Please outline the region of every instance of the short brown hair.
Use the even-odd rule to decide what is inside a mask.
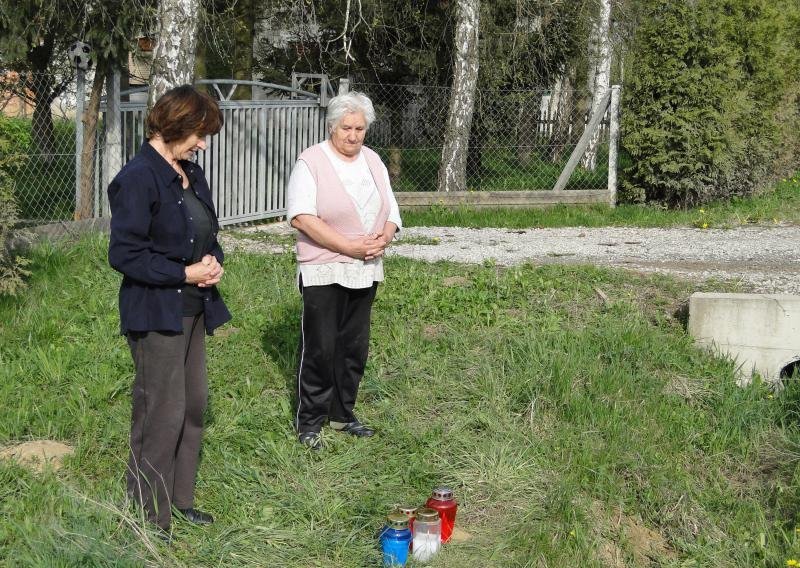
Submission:
[[[209,95],[196,89],[190,85],[182,85],[168,91],[158,99],[147,117],[148,138],[158,133],[166,144],[186,138],[192,134],[203,136],[218,133],[223,124],[223,116],[216,101]]]

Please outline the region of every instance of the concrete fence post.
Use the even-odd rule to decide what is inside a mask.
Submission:
[[[119,69],[115,69],[108,74],[106,81],[105,143],[103,150],[103,181],[100,188],[100,200],[103,205],[102,212],[99,216],[110,216],[110,210],[106,195],[106,189],[117,172],[121,169],[122,153],[121,126],[120,93],[120,81],[121,75]]]
[[[619,122],[620,100],[620,85],[615,85],[611,87],[611,98],[609,108],[609,143],[608,166],[608,181],[609,201],[611,206],[615,207],[617,203],[617,174],[618,160]]]
[[[76,87],[75,142],[75,206],[74,210],[76,220],[81,209],[81,189],[82,167],[82,155],[84,132],[84,125],[83,121],[85,106],[85,87],[86,83],[85,74],[85,70],[78,67],[76,69]]]

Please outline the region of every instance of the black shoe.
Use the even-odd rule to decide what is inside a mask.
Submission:
[[[172,535],[169,529],[165,529],[160,527],[156,530],[155,534],[158,539],[168,545],[172,544]]]
[[[357,420],[345,423],[332,421],[329,423],[333,429],[337,431],[347,433],[357,437],[370,437],[375,434],[375,430],[361,423]]]
[[[214,519],[212,515],[194,508],[179,509],[178,510],[185,519],[194,524],[199,525],[208,525],[213,523]]]
[[[319,432],[310,431],[306,432],[302,432],[298,434],[298,439],[301,444],[307,447],[312,450],[317,451],[321,450],[323,446],[321,438]]]

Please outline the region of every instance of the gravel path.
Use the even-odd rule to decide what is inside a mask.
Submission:
[[[573,228],[517,230],[416,227],[403,229],[401,238],[390,247],[387,254],[404,256],[431,262],[442,260],[470,263],[480,263],[491,258],[500,265],[512,265],[527,262],[538,264],[552,263],[593,264],[626,268],[637,271],[667,273],[694,279],[732,279],[740,281],[745,288],[754,292],[800,294],[800,227],[778,226],[755,226],[727,230],[682,228],[660,229],[624,228]],[[284,224],[247,228],[247,232],[286,233],[288,227]],[[237,239],[229,244],[251,250],[260,248],[248,240]]]
[[[447,260],[476,263],[489,259],[503,265],[512,265],[524,262],[547,263],[598,264],[648,272],[661,272],[702,279],[715,278],[740,280],[747,288],[757,292],[800,294],[800,227],[754,227],[708,230],[685,228],[659,229],[624,228],[571,228],[515,230],[414,227],[403,230],[403,237],[410,244],[403,244],[402,240],[392,247],[390,253],[428,261]],[[436,239],[438,244],[412,244]]]

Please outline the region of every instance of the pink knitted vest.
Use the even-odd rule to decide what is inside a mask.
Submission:
[[[337,175],[330,160],[322,148],[325,141],[305,150],[298,158],[307,165],[315,181],[317,189],[317,216],[343,236],[355,239],[366,234],[355,205]],[[340,262],[353,262],[353,258],[335,252],[321,246],[303,233],[298,232],[296,251],[298,264],[322,264]],[[369,232],[381,232],[388,218],[389,212],[389,194],[382,170],[382,163],[378,154],[366,147],[361,148],[380,195],[381,206],[373,226]]]

